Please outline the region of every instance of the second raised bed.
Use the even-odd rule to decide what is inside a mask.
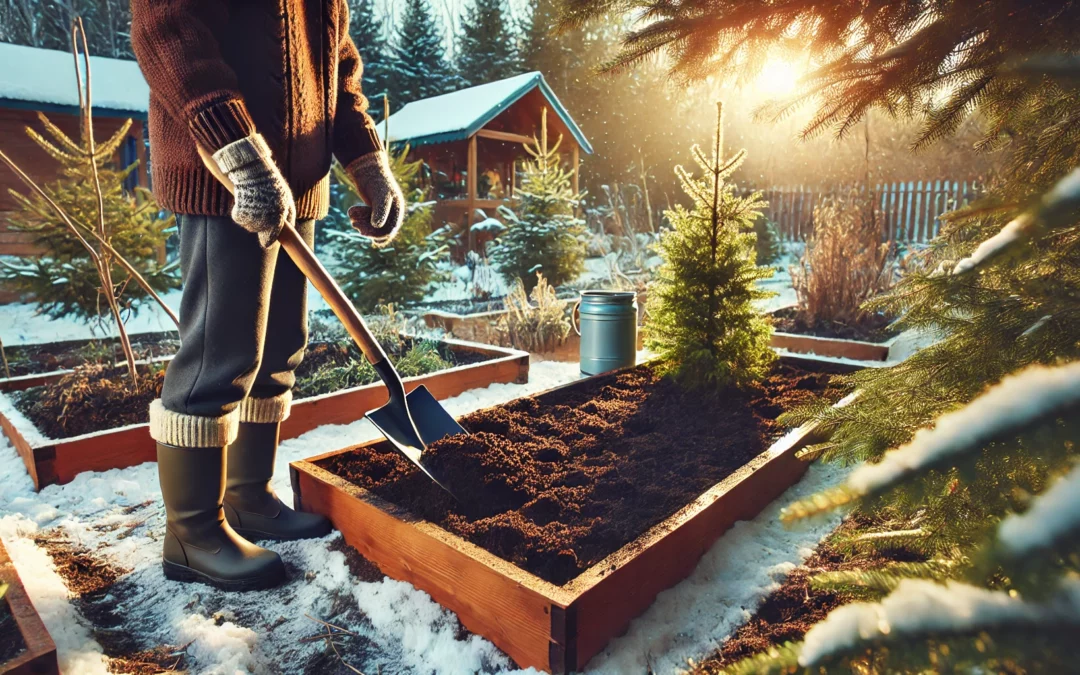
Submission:
[[[10,400],[0,400],[0,428],[11,441],[22,458],[37,490],[51,484],[66,484],[83,471],[100,471],[131,466],[156,459],[155,445],[149,434],[149,424],[137,424],[56,440],[47,438],[16,410]],[[528,381],[529,357],[526,352],[454,340],[442,340],[452,352],[482,356],[484,360],[404,380],[407,391],[424,384],[438,400],[455,396],[471,389],[480,388],[496,383],[524,383]],[[365,412],[383,404],[387,398],[385,388],[379,381],[371,384],[295,401],[289,418],[282,423],[282,439],[293,438],[324,424],[347,424],[362,418]]]

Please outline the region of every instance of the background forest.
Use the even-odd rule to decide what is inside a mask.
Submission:
[[[915,154],[906,152],[918,136],[918,126],[875,111],[838,141],[827,133],[797,142],[812,110],[797,109],[778,120],[760,105],[765,101],[792,93],[802,72],[798,61],[768,64],[750,77],[698,81],[690,84],[670,78],[666,55],[655,55],[631,70],[597,76],[596,69],[619,53],[619,37],[627,30],[626,20],[613,14],[590,19],[568,30],[556,31],[559,9],[558,0],[441,0],[407,0],[391,3],[368,0],[349,0],[352,35],[365,61],[364,85],[377,120],[383,113],[382,95],[388,95],[391,112],[414,100],[539,69],[597,150],[583,162],[582,183],[590,204],[603,200],[603,186],[640,186],[646,181],[657,212],[685,199],[671,166],[693,162],[688,150],[695,141],[712,134],[712,101],[726,100],[727,136],[732,145],[747,149],[748,159],[733,177],[735,184],[759,188],[794,184],[835,185],[843,183],[939,179],[968,180],[985,178],[992,166],[993,155],[974,152],[980,135],[977,122],[967,122],[956,134]],[[87,26],[91,54],[119,58],[133,58],[128,37],[130,18],[126,0],[6,0],[0,4],[0,41],[64,50],[71,18],[81,14]]]

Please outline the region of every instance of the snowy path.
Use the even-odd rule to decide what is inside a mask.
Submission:
[[[0,441],[0,535],[27,584],[31,597],[57,643],[64,673],[107,673],[107,660],[48,556],[34,541],[35,537],[59,535],[86,548],[124,572],[103,600],[144,649],[162,644],[186,645],[195,673],[256,673],[327,672],[312,662],[323,652],[322,642],[300,643],[301,638],[319,633],[319,626],[304,614],[334,622],[358,633],[341,651],[348,663],[370,674],[506,672],[512,667],[504,655],[482,637],[461,633],[455,617],[410,585],[392,580],[362,581],[350,573],[336,533],[321,540],[273,545],[291,569],[291,580],[283,589],[230,596],[202,586],[188,586],[164,581],[160,573],[160,536],[164,521],[154,464],[79,476],[74,482],[34,493],[21,461],[5,438]],[[592,662],[589,669],[602,673],[673,672],[709,652],[752,614],[755,605],[837,525],[838,516],[819,520],[800,530],[787,530],[778,523],[777,512],[782,505],[839,481],[844,473],[835,467],[814,466],[804,479],[752,521],[739,523],[712,548],[690,578],[660,596],[654,606]],[[324,426],[281,445],[275,487],[284,500],[291,500],[287,463],[328,449],[373,438],[376,434],[366,419],[346,426]],[[578,378],[576,364],[534,363],[528,385],[495,385],[447,400],[447,408],[456,416]]]

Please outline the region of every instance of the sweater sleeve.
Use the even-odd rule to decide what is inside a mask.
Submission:
[[[186,121],[195,139],[205,148],[212,152],[255,132],[254,125],[249,115],[234,72],[222,56],[218,40],[228,21],[228,3],[217,0],[131,0],[131,39],[136,58],[153,94],[176,119]]]
[[[367,113],[368,101],[362,92],[361,81],[363,67],[360,55],[348,31],[349,17],[347,2],[339,2],[338,45],[338,64],[337,101],[334,123],[334,154],[343,166],[348,166],[359,157],[381,149],[382,145],[373,121]]]

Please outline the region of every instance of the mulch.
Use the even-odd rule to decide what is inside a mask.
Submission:
[[[461,421],[472,435],[453,437],[431,445],[425,452],[425,465],[457,494],[459,502],[448,496],[385,446],[361,448],[320,461],[322,467],[553,583],[562,585],[671,515],[759,454],[786,429],[775,418],[783,411],[829,390],[829,376],[781,364],[760,384],[741,391],[736,389],[690,392],[647,365],[471,414]]]

